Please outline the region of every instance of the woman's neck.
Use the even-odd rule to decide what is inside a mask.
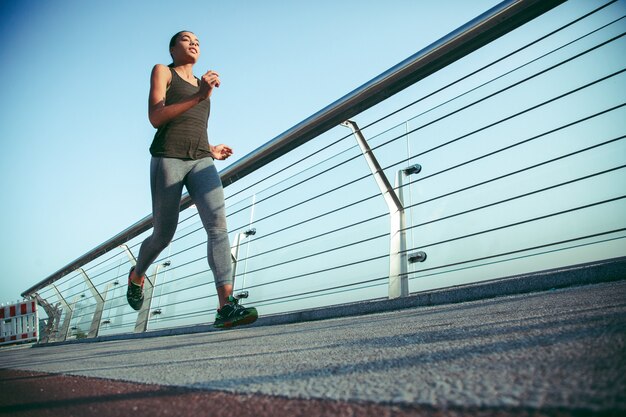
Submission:
[[[176,65],[175,63],[174,68],[182,78],[186,79],[190,81],[195,79],[194,75],[193,74],[193,64],[182,64]]]

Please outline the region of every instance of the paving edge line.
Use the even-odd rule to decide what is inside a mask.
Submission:
[[[291,312],[260,317],[255,324],[246,327],[267,326],[363,315],[401,310],[411,308],[459,303],[519,294],[523,294],[584,285],[626,280],[626,256],[606,260],[575,265],[474,283],[455,286],[415,293],[405,297],[393,299],[376,299]],[[125,333],[64,341],[37,344],[33,344],[34,347],[44,347],[68,344],[97,342],[203,333],[223,330],[216,329],[210,324],[202,324],[137,333]]]

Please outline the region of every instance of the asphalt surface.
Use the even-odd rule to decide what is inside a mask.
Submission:
[[[0,349],[0,414],[20,416],[40,415],[188,415],[193,412],[203,415],[311,415],[374,416],[437,415],[626,415],[626,281],[608,283],[433,307],[424,307],[371,315],[292,324],[241,328],[227,331],[153,338],[39,347],[18,346]]]

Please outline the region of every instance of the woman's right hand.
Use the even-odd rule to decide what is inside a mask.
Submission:
[[[200,89],[199,94],[202,99],[207,99],[211,96],[213,89],[219,87],[220,83],[219,74],[214,71],[209,70],[201,77],[200,84]]]

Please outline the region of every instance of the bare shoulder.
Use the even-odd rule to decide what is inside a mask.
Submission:
[[[153,68],[153,72],[161,72],[170,73],[170,67],[167,66],[163,64],[156,64]]]
[[[152,70],[151,77],[153,82],[166,82],[168,86],[171,81],[171,72],[169,67],[165,65],[161,64],[156,64]]]

